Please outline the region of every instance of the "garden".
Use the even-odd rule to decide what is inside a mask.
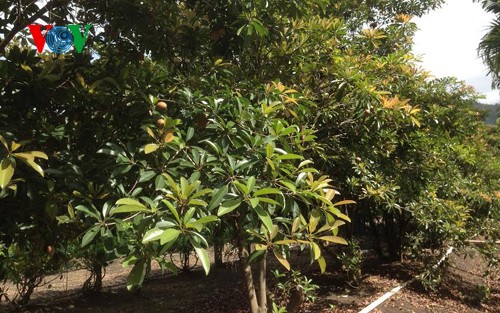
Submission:
[[[384,312],[497,312],[500,305],[499,247],[500,235],[500,124],[485,124],[485,112],[475,108],[480,95],[471,87],[453,77],[433,78],[412,52],[413,38],[418,26],[411,20],[441,6],[442,0],[375,1],[285,0],[268,1],[140,0],[119,1],[65,0],[33,1],[0,2],[0,281],[0,311],[44,312],[358,312],[394,287],[404,285],[401,291],[375,309]],[[483,39],[479,50],[499,86],[498,3],[485,0],[482,8],[497,15],[497,23]]]

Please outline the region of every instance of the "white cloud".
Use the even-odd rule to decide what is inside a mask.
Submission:
[[[416,18],[414,21],[420,29],[414,39],[414,54],[422,56],[423,67],[437,77],[454,76],[465,81],[487,96],[487,99],[480,102],[495,103],[500,102],[500,90],[491,90],[491,79],[487,75],[487,69],[477,54],[477,47],[486,30],[488,25],[493,19],[495,15],[484,12],[480,4],[469,0],[448,0],[441,9],[432,12],[420,18]]]

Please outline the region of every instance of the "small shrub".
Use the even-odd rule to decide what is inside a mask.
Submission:
[[[342,270],[346,273],[347,277],[347,283],[353,287],[357,287],[360,285],[362,276],[361,265],[362,259],[361,250],[358,243],[355,241],[351,241],[344,252],[340,253],[337,257],[341,264]]]
[[[278,270],[272,271],[276,283],[272,293],[273,297],[273,312],[294,312],[304,303],[314,303],[316,300],[316,292],[319,288],[319,286],[313,283],[311,279],[309,279],[299,271],[292,270],[289,274],[282,273]]]
[[[479,285],[476,285],[475,291],[472,295],[472,301],[475,303],[479,304],[487,302],[490,298],[491,293],[490,290],[489,286],[481,284],[477,284]]]

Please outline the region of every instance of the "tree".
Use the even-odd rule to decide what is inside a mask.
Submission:
[[[500,5],[498,1],[490,0],[482,0],[481,2],[483,9],[487,12],[495,14],[495,20],[490,24],[489,29],[480,42],[478,49],[480,55],[483,59],[484,62],[488,67],[493,79],[492,87],[500,88],[500,16]]]

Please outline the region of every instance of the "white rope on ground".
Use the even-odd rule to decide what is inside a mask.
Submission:
[[[476,240],[470,239],[472,240],[469,240],[466,242],[478,244],[489,243],[485,240]],[[496,241],[493,243],[497,244],[500,244],[500,240]]]
[[[358,312],[361,313],[368,313],[370,312],[384,302],[402,289],[408,285],[412,283],[422,275],[421,273],[420,275],[419,275],[404,283],[394,288],[380,297],[369,305],[360,311]],[[433,267],[433,268],[437,268],[452,252],[454,249],[454,247],[450,247],[445,254]]]

